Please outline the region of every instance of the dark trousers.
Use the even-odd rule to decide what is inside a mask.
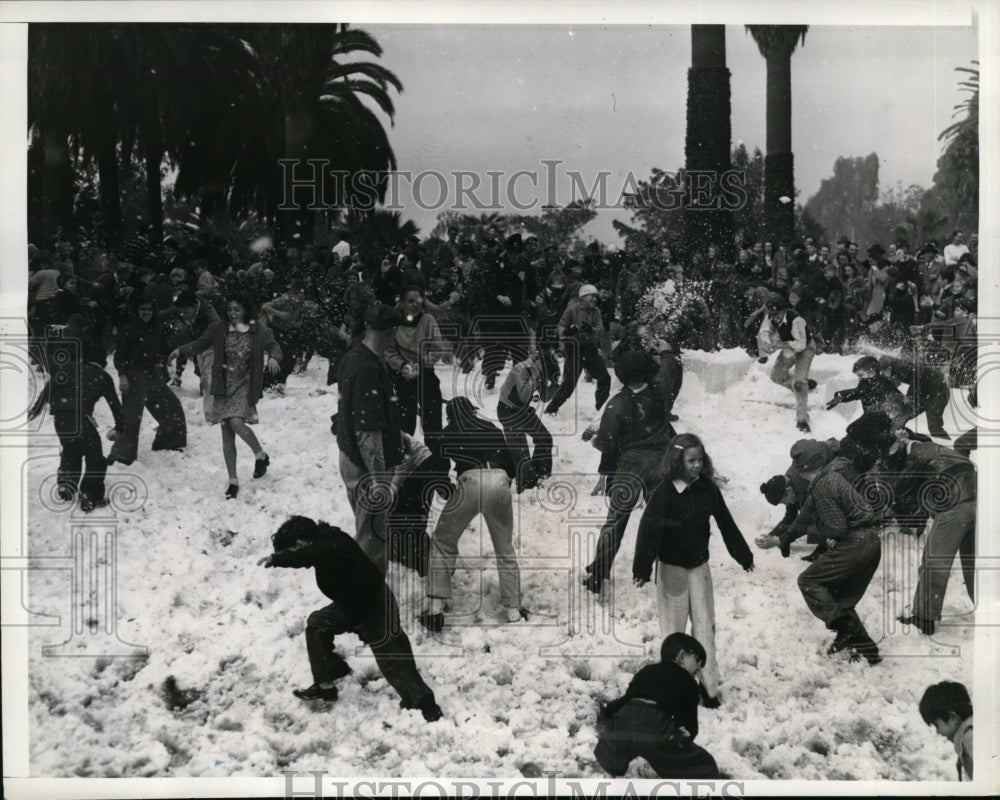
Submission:
[[[399,410],[401,429],[412,436],[416,429],[416,419],[419,413],[425,444],[435,452],[439,449],[439,440],[442,429],[442,412],[443,400],[440,387],[440,381],[432,367],[422,367],[414,379],[406,379],[397,374],[394,380]]]
[[[662,354],[660,367],[655,379],[662,384],[665,404],[665,412],[669,415],[672,411],[673,405],[680,392],[683,381],[683,364],[680,356],[676,353],[668,352]]]
[[[715,760],[706,750],[697,745],[679,731],[671,716],[658,706],[638,700],[632,700],[619,709],[601,734],[594,751],[595,758],[607,772],[616,777],[624,775],[633,759],[640,756],[647,761],[661,779],[713,779],[721,777]]]
[[[273,327],[272,332],[282,352],[282,358],[279,364],[279,371],[273,375],[265,369],[264,376],[264,387],[268,388],[278,385],[284,385],[294,368],[297,357],[303,348],[297,331],[284,331]]]
[[[59,485],[67,488],[75,494],[79,490],[81,494],[96,501],[104,499],[107,462],[103,454],[100,435],[95,425],[89,417],[81,417],[77,411],[61,411],[53,414],[54,427],[62,445],[57,480]]]
[[[609,500],[609,508],[606,520],[600,532],[591,571],[596,578],[603,581],[609,577],[613,563],[626,531],[632,513],[640,498],[647,498],[664,476],[664,453],[655,447],[627,451],[619,458],[612,480],[606,489]]]
[[[927,428],[930,435],[939,436],[944,432],[943,414],[950,399],[950,391],[942,379],[941,384],[933,384],[929,386],[920,386],[918,393],[911,386],[907,393],[907,398],[913,406],[913,414],[914,418],[925,412],[927,417]]]
[[[402,482],[396,493],[396,498],[387,518],[388,546],[388,558],[414,570],[422,577],[427,576],[430,548],[430,538],[427,533],[428,518],[435,490],[451,489],[451,485],[448,476],[449,462],[432,456],[419,466]]]
[[[353,618],[334,602],[311,613],[307,619],[306,634],[307,651],[315,683],[331,682],[347,673],[346,662],[334,649],[334,636],[350,632],[358,633],[370,647],[380,670],[388,682],[402,698],[404,708],[417,708],[421,700],[434,694],[418,673],[409,639],[401,626],[397,601],[387,586],[376,595],[377,599],[361,618]]]
[[[838,540],[834,548],[823,553],[798,577],[798,585],[810,611],[831,629],[835,629],[832,623],[839,618],[847,617],[863,628],[855,607],[866,591],[879,565],[881,558],[881,544],[877,529],[872,528],[850,533],[847,539]]]
[[[912,605],[913,613],[928,620],[937,620],[941,618],[945,594],[955,556],[959,555],[967,592],[970,599],[975,603],[976,519],[976,499],[970,499],[936,514],[926,540],[919,571],[919,578]]]
[[[130,389],[122,395],[124,427],[109,452],[109,462],[117,461],[126,464],[131,464],[137,456],[138,438],[144,410],[148,410],[157,422],[158,426],[152,445],[152,450],[181,449],[186,446],[186,422],[181,402],[166,384],[166,370],[156,367],[135,372],[128,376]]]
[[[611,378],[599,350],[593,345],[579,345],[569,342],[561,385],[546,410],[549,413],[553,413],[559,409],[573,393],[581,372],[584,368],[596,381],[595,406],[599,410],[607,399],[610,393]]]
[[[497,416],[503,427],[507,445],[510,449],[517,468],[517,478],[519,489],[527,481],[533,481],[551,476],[552,469],[553,438],[530,404],[515,408],[501,401],[497,407]],[[527,436],[531,437],[534,453],[529,452]]]

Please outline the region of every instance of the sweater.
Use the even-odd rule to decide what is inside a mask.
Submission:
[[[874,510],[865,498],[838,472],[828,464],[813,481],[797,519],[781,537],[782,544],[789,544],[805,534],[810,542],[819,543],[831,538],[837,540],[844,539],[854,530],[873,527],[880,523],[880,514]]]
[[[137,318],[130,319],[120,327],[114,357],[114,364],[119,373],[128,377],[135,373],[163,365],[170,348],[159,319],[154,316],[150,323],[145,323]]]
[[[469,469],[503,469],[512,480],[516,477],[516,466],[513,456],[502,431],[490,422],[477,417],[450,422],[442,431],[441,439],[442,443],[441,452],[444,457],[449,458],[455,463],[456,474],[460,476]]]
[[[529,358],[514,365],[506,377],[501,387],[499,397],[499,404],[503,404],[512,409],[518,409],[530,404],[535,391],[540,391],[544,384],[543,366],[541,361]]]
[[[893,382],[880,374],[869,378],[862,378],[855,388],[836,391],[833,396],[841,403],[852,402],[860,399],[864,413],[880,410],[883,402],[890,395],[899,394],[898,390]]]
[[[651,577],[652,565],[655,558],[668,564],[691,569],[707,562],[709,558],[710,517],[714,517],[722,534],[725,545],[731,556],[747,570],[753,565],[753,555],[727,507],[718,486],[706,476],[700,476],[682,492],[678,492],[672,480],[663,480],[650,495],[639,525],[633,568],[634,578],[648,581]]]
[[[699,692],[698,685],[693,676],[677,664],[669,662],[660,662],[645,666],[636,673],[623,696],[609,703],[605,709],[606,715],[612,715],[629,702],[636,699],[649,700],[670,715],[676,725],[685,729],[693,740],[698,734],[698,718]]]
[[[402,460],[402,444],[398,404],[393,387],[391,373],[384,359],[363,343],[358,342],[342,358],[338,383],[339,395],[338,404],[339,424],[337,438],[338,447],[357,467],[368,469],[361,452],[359,434],[366,432],[381,432],[382,454],[385,469],[392,470]]]
[[[652,386],[648,384],[636,393],[626,386],[609,402],[602,415],[600,425],[592,444],[603,453],[607,453],[616,461],[625,451],[643,448],[665,448],[676,433],[667,418],[662,398],[656,394]]]
[[[437,322],[431,314],[421,312],[411,324],[402,323],[396,327],[394,340],[384,353],[385,360],[394,371],[400,372],[405,364],[408,363],[430,368],[436,363],[448,347],[442,338]]]

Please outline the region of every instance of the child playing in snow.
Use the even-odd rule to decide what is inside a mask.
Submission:
[[[919,703],[919,711],[925,723],[934,727],[937,733],[952,742],[958,757],[956,765],[960,782],[966,773],[970,782],[973,777],[973,709],[970,697],[965,686],[956,682],[945,681],[931,686],[926,689]]]
[[[706,663],[702,681],[705,691],[704,704],[711,709],[718,706],[719,675],[715,655],[714,631],[715,627],[714,600],[709,560],[710,516],[715,518],[729,553],[747,571],[753,571],[754,559],[751,551],[728,509],[714,478],[714,468],[698,436],[688,433],[673,437],[668,450],[666,475],[650,496],[639,526],[633,566],[633,580],[640,587],[650,580],[653,561],[657,560],[657,588],[661,633],[683,632],[690,617],[693,635],[706,647]]]
[[[891,395],[900,394],[895,383],[881,374],[879,360],[872,356],[864,356],[856,361],[852,369],[853,373],[858,377],[858,385],[853,389],[846,389],[835,392],[832,399],[828,402],[826,408],[830,410],[841,403],[851,402],[861,400],[864,412],[879,410],[884,400]]]
[[[597,762],[614,777],[624,775],[634,757],[643,757],[661,778],[721,778],[714,757],[693,742],[698,733],[698,687],[694,677],[706,663],[706,649],[693,637],[680,632],[665,637],[661,647],[661,661],[644,667],[634,676],[624,696],[603,706],[601,713],[604,726],[594,751]]]

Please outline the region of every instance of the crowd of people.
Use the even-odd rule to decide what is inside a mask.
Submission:
[[[152,449],[184,449],[188,425],[174,391],[188,361],[199,375],[206,423],[220,425],[229,499],[238,498],[237,437],[252,449],[255,479],[264,478],[272,460],[253,430],[261,403],[316,354],[330,361],[326,382],[339,388],[332,428],[339,450],[339,469],[354,515],[354,535],[322,522],[294,516],[277,531],[263,567],[315,567],[319,589],[333,602],[307,618],[306,641],[314,684],[295,693],[307,701],[333,701],[349,667],[333,646],[334,636],[354,632],[370,645],[389,684],[430,722],[444,714],[419,672],[385,573],[393,559],[425,576],[427,604],[418,621],[433,634],[446,628],[461,537],[471,520],[482,514],[495,551],[504,619],[513,625],[529,617],[517,563],[512,495],[538,487],[552,472],[553,437],[536,410],[559,416],[581,379],[594,382],[594,416],[583,435],[600,453],[598,491],[609,495],[609,510],[583,584],[603,596],[632,513],[644,498],[632,570],[635,585],[649,583],[655,566],[663,662],[638,672],[624,697],[605,708],[596,760],[612,774],[622,774],[634,756],[643,755],[663,777],[715,777],[715,761],[695,744],[698,704],[717,709],[722,702],[709,555],[710,519],[714,518],[730,555],[746,572],[755,569],[755,555],[729,511],[709,454],[697,434],[675,431],[673,407],[683,382],[681,350],[693,347],[739,347],[764,362],[777,351],[771,378],[795,393],[797,430],[808,434],[809,367],[815,352],[849,352],[863,336],[903,344],[933,335],[935,324],[960,324],[967,336],[976,314],[976,254],[958,230],[943,251],[927,242],[913,259],[906,244],[872,245],[863,260],[857,243],[758,243],[725,265],[712,245],[682,266],[669,248],[610,251],[592,243],[578,259],[533,237],[482,230],[463,238],[455,227],[444,241],[410,239],[401,247],[359,255],[344,237],[326,253],[315,246],[268,252],[244,268],[217,251],[187,252],[172,249],[138,267],[109,252],[80,257],[69,244],[29,252],[29,317],[49,380],[34,414],[48,401],[62,446],[57,492],[88,511],[103,504],[107,464],[135,461],[144,409],[159,423]],[[791,543],[803,536],[818,546],[798,581],[806,607],[835,634],[828,650],[877,665],[882,658],[856,610],[881,562],[881,531],[894,519],[921,533],[930,523],[912,610],[901,621],[931,635],[939,618],[952,562],[959,554],[970,598],[974,598],[976,470],[969,456],[974,436],[947,447],[942,415],[950,397],[949,381],[937,367],[914,368],[913,359],[861,357],[855,365],[858,387],[836,393],[827,407],[860,400],[864,411],[840,440],[799,439],[790,449],[790,469],[760,486],[767,502],[787,507],[782,521],[756,545],[789,556]],[[703,302],[672,338],[648,341],[635,312],[649,288],[665,281],[704,286]],[[497,425],[481,417],[469,396],[443,397],[434,365],[443,360],[467,375],[478,368],[488,391],[511,362],[498,392]],[[965,771],[971,776],[971,712],[949,696],[920,703],[926,721],[955,739]],[[113,410],[112,448],[106,457],[91,413],[102,396]],[[888,489],[891,505],[873,506],[872,483]],[[930,437],[905,426],[926,411]],[[432,493],[445,503],[428,536]],[[924,487],[936,479],[949,489],[946,503]],[[122,400],[105,368],[112,352]],[[612,397],[612,372],[623,386]]]

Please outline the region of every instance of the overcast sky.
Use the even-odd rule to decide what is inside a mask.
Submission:
[[[381,62],[404,80],[404,92],[397,97],[395,127],[389,132],[401,170],[470,171],[483,176],[484,186],[475,195],[488,203],[486,171],[541,171],[537,193],[525,177],[515,183],[517,201],[544,203],[549,195],[545,159],[557,159],[557,202],[570,200],[569,170],[578,170],[589,187],[602,169],[614,174],[608,183],[615,197],[630,173],[645,179],[653,166],[671,170],[683,165],[687,71],[690,64],[690,26],[489,25],[387,25],[361,23],[385,48]],[[831,173],[837,156],[863,156],[875,151],[880,157],[880,186],[931,184],[941,146],[936,137],[952,120],[953,106],[961,100],[956,69],[977,58],[977,32],[973,27],[812,27],[792,58],[795,174],[800,201],[805,201]],[[750,149],[765,146],[766,63],[742,25],[726,27],[727,62],[732,74],[732,136]],[[404,212],[428,235],[439,209],[421,209],[403,180],[398,195]],[[606,241],[619,241],[610,224],[614,215],[627,220],[627,213],[607,211],[586,232]],[[427,206],[441,194],[437,180],[423,179],[419,195]],[[450,178],[449,200],[458,196]]]

